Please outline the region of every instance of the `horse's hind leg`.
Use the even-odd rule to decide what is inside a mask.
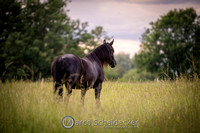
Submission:
[[[69,103],[69,99],[72,93],[72,87],[70,83],[69,82],[65,82],[65,86],[67,90],[67,103]]]
[[[81,88],[81,101],[82,105],[84,105],[84,101],[86,92],[86,89],[85,88]]]
[[[61,81],[55,81],[54,89],[54,93],[56,93],[58,89],[58,94],[58,95],[62,97],[63,95],[63,87]]]

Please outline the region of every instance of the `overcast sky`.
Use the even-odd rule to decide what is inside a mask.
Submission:
[[[122,52],[130,54],[131,57],[137,52],[139,51],[139,45],[141,40],[141,36],[145,29],[146,28],[150,27],[149,23],[153,21],[153,22],[157,20],[160,16],[165,15],[169,11],[175,9],[185,9],[190,7],[194,8],[197,12],[197,14],[200,14],[200,0],[72,0],[72,2],[68,4],[68,9],[71,11],[67,14],[73,19],[79,19],[83,22],[89,22],[89,30],[97,26],[103,26],[104,30],[111,36],[115,39],[114,48],[116,53]]]

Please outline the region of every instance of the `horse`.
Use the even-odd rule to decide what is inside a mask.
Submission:
[[[114,50],[112,46],[114,41],[113,39],[110,43],[104,40],[102,44],[95,49],[93,51],[82,58],[72,54],[64,54],[54,59],[51,65],[51,72],[53,77],[54,87],[54,93],[57,93],[57,89],[58,91],[58,95],[62,97],[63,95],[63,85],[64,83],[67,90],[67,98],[69,103],[69,97],[70,97],[72,93],[72,89],[81,89],[81,100],[83,105],[86,92],[89,88],[94,88],[96,103],[100,105],[100,95],[102,88],[102,84],[105,78],[103,69],[104,65],[108,65],[112,68],[114,68],[117,64],[114,57]]]

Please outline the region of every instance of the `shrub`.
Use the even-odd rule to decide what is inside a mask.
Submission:
[[[126,72],[120,80],[121,81],[143,81],[154,80],[156,77],[157,76],[149,72],[145,71],[141,71],[137,69],[133,69],[129,70],[127,73]]]

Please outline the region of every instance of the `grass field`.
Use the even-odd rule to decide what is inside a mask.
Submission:
[[[39,82],[18,81],[8,82],[4,84],[0,84],[0,132],[3,133],[17,132],[15,133],[32,132],[38,133],[42,132],[46,133],[65,132],[96,132],[145,132],[143,133],[152,132],[164,132],[168,133],[177,132],[183,133],[184,132],[200,132],[200,79],[192,80],[178,79],[175,81],[167,81],[136,83],[104,82],[101,97],[101,107],[97,109],[95,102],[94,93],[93,89],[88,90],[85,99],[85,105],[81,106],[80,98],[81,94],[80,90],[73,90],[68,106],[65,102],[65,98],[61,101],[56,100],[56,98],[53,94],[53,83],[49,82]],[[64,116],[72,116],[78,124],[73,126],[70,130],[63,127],[61,122]],[[96,126],[94,121],[107,121],[114,122],[116,125],[105,126],[105,123],[100,123]],[[128,121],[133,121],[135,122],[134,126],[132,125],[125,124]],[[119,123],[120,121],[124,122],[121,126]],[[79,123],[84,121],[88,124]]]

